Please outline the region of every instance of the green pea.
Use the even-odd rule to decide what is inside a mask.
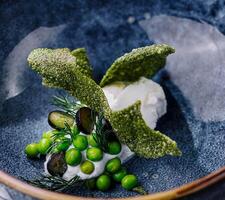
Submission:
[[[127,170],[125,168],[121,168],[120,170],[113,174],[113,179],[117,182],[121,182],[123,178],[127,175]]]
[[[107,175],[102,175],[98,177],[96,183],[97,188],[101,191],[105,191],[109,189],[111,184],[111,180],[109,176]]]
[[[90,179],[89,179],[85,181],[85,186],[88,188],[86,189],[93,190],[96,188],[96,179],[94,178]]]
[[[25,152],[28,157],[33,158],[37,157],[38,153],[39,153],[38,148],[38,144],[34,143],[30,144],[28,144],[25,149]]]
[[[82,151],[85,150],[88,146],[88,144],[87,137],[82,135],[79,135],[75,136],[75,137],[73,141],[73,142],[74,148],[75,146],[78,150]]]
[[[93,163],[87,160],[86,161],[82,163],[80,167],[82,172],[86,174],[90,174],[94,171],[95,167]]]
[[[45,155],[50,147],[52,142],[51,143],[51,139],[47,138],[43,138],[39,141],[38,146],[38,150],[40,154]]]
[[[71,144],[69,140],[64,140],[66,141],[59,142],[59,143],[56,147],[56,149],[59,151],[57,152],[65,151],[69,148],[70,144]]]
[[[80,163],[82,159],[82,155],[80,151],[74,148],[72,148],[68,150],[65,155],[65,159],[67,164],[73,166],[77,166],[79,163],[80,165]]]
[[[114,173],[118,171],[121,167],[121,160],[117,157],[115,158],[114,158],[110,160],[106,163],[106,170],[110,173]]]
[[[137,186],[138,182],[137,177],[134,175],[127,175],[122,179],[121,183],[122,187],[127,190],[132,190],[133,188]]]
[[[103,153],[101,149],[96,147],[91,147],[93,148],[88,148],[86,152],[86,155],[89,160],[94,161],[100,161],[103,157]]]
[[[108,150],[109,154],[115,155],[120,153],[121,151],[121,144],[117,141],[111,141],[113,142],[109,142],[108,145]]]
[[[92,134],[90,135],[88,135],[88,144],[92,146],[93,147],[98,147],[98,145],[94,138]]]

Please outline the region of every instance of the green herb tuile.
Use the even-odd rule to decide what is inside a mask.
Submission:
[[[158,131],[153,130],[148,127],[142,117],[141,110],[140,112],[141,102],[137,101],[136,103],[120,111],[113,112],[111,118],[111,123],[113,127],[116,132],[118,137],[121,142],[127,144],[130,149],[134,152],[140,156],[147,158],[156,158],[161,157],[165,155],[180,156],[181,153],[177,146],[176,142],[172,140],[168,137]]]
[[[115,60],[102,79],[99,86],[103,87],[111,83],[118,81],[129,82],[133,82],[138,80],[141,76],[150,77],[154,76],[165,64],[166,62],[166,57],[170,54],[175,52],[175,49],[169,46],[164,44],[159,44],[161,45],[153,45],[140,48],[134,49],[129,53],[124,54],[123,56]]]
[[[98,112],[103,110],[105,118],[110,117],[111,110],[109,106],[106,98],[103,91],[100,86],[96,84],[94,80],[93,80],[85,74],[81,72],[80,68],[75,64],[76,60],[75,57],[71,56],[69,49],[54,49],[56,50],[48,49],[34,49],[28,57],[28,61],[31,68],[39,73],[43,78],[43,84],[50,87],[62,88],[68,91],[72,95],[83,103],[87,105],[92,109]]]
[[[92,75],[93,71],[88,58],[87,53],[85,49],[86,48],[78,48],[74,50],[70,53],[74,56],[75,56],[76,60],[76,64],[80,66],[80,68],[79,68],[82,73],[91,78],[92,78]]]

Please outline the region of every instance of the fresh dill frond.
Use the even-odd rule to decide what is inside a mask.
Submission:
[[[85,105],[80,103],[80,102],[67,98],[69,97],[63,96],[53,96],[52,104],[63,110],[65,112],[73,116],[75,116],[78,109],[85,106]]]
[[[110,134],[114,134],[112,132],[112,130],[108,130],[103,126],[105,126],[104,121],[105,119],[102,112],[98,114],[98,117],[97,115],[94,121],[95,123],[95,132],[93,134],[94,139],[99,146],[104,152],[108,152],[108,146],[109,138]]]
[[[85,182],[82,180],[81,181],[79,176],[75,176],[75,177],[68,181],[67,181],[60,177],[56,176],[49,176],[43,175],[38,179],[33,180],[29,180],[22,178],[22,179],[28,183],[34,186],[54,191],[63,191],[67,190],[72,187],[81,185]]]
[[[59,146],[58,145],[63,143],[66,142],[72,143],[73,137],[74,139],[74,134],[72,129],[67,122],[66,124],[65,122],[65,128],[55,132],[53,134],[51,137],[52,141],[53,141],[47,152],[49,153],[53,153],[55,147]]]

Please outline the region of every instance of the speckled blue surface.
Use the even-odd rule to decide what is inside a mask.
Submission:
[[[124,53],[136,47],[154,43],[139,25],[137,21],[154,16],[164,14],[190,18],[197,20],[202,20],[214,25],[223,33],[225,33],[224,2],[212,0],[208,1],[174,1],[170,0],[158,1],[97,1],[4,1],[0,3],[0,84],[0,103],[2,107],[0,118],[0,168],[15,176],[32,177],[38,176],[39,172],[43,170],[42,165],[43,161],[33,161],[27,160],[23,152],[25,145],[40,138],[43,131],[48,130],[47,117],[48,112],[53,109],[50,103],[51,95],[63,92],[59,90],[48,89],[42,86],[38,76],[26,68],[25,58],[30,48],[41,47],[68,47],[72,49],[83,46],[87,48],[95,73],[95,78],[99,80],[113,60]],[[160,119],[157,128],[176,140],[183,153],[181,158],[166,157],[156,160],[147,160],[136,157],[126,164],[128,169],[140,177],[140,181],[149,192],[163,191],[187,183],[205,175],[220,167],[225,165],[225,122],[204,122],[196,118],[193,114],[193,110],[188,101],[183,97],[182,92],[171,81],[162,79],[160,75],[155,79],[160,82],[165,90],[168,102],[168,113]],[[224,199],[225,184],[221,182],[208,190],[184,199]],[[136,195],[123,190],[119,187],[115,187],[108,193],[94,192],[87,192],[83,190],[75,189],[72,193],[83,196],[112,197],[122,197]],[[25,197],[10,189],[9,191],[13,199],[24,199]],[[6,97],[12,97],[15,88],[19,94],[5,101]],[[16,86],[7,89],[5,83]],[[41,26],[49,28],[38,28]]]

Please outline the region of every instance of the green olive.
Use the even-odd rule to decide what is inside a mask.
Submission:
[[[107,175],[102,175],[98,177],[96,183],[97,188],[101,191],[105,191],[109,189],[111,185],[111,180],[109,176]]]
[[[82,159],[82,155],[80,151],[74,148],[72,148],[68,150],[65,155],[65,159],[67,164],[72,166],[76,166],[79,165]]]
[[[120,171],[121,165],[121,160],[117,157],[115,158],[114,158],[110,160],[106,163],[106,170],[110,173],[116,173],[119,169]]]
[[[34,143],[30,144],[28,144],[25,149],[25,152],[28,157],[33,158],[37,157],[37,156],[39,153],[38,148],[38,144]]]
[[[88,188],[86,189],[93,190],[96,188],[96,179],[94,178],[90,179],[89,179],[85,181],[85,186]]]
[[[113,142],[109,142],[108,145],[108,150],[109,154],[115,155],[120,153],[121,151],[121,144],[117,141],[111,141]]]
[[[40,154],[45,155],[49,149],[51,145],[52,141],[51,143],[51,139],[45,138],[43,138],[39,141],[38,146],[38,150]]]
[[[127,175],[127,170],[125,168],[121,168],[120,170],[113,174],[113,176],[112,176],[114,181],[119,182],[121,182],[123,178]]]
[[[90,174],[94,171],[95,167],[93,163],[87,160],[86,161],[82,163],[80,167],[82,172],[86,174]]]
[[[93,148],[88,148],[86,152],[86,155],[89,160],[94,161],[100,161],[103,157],[103,153],[101,149],[96,147],[91,147]]]
[[[74,147],[81,151],[85,150],[88,146],[88,144],[87,137],[83,135],[79,135],[75,136],[75,138],[73,139],[73,143]]]
[[[133,188],[137,186],[138,182],[137,177],[134,175],[127,175],[122,179],[121,183],[122,187],[127,190],[132,190]]]
[[[93,147],[98,147],[98,145],[94,138],[93,133],[92,134],[87,136],[88,140],[88,144],[92,146]]]
[[[51,127],[59,130],[65,128],[65,124],[67,123],[71,128],[73,125],[75,120],[74,120],[73,116],[70,115],[65,112],[56,110],[57,111],[53,111],[49,113],[48,118],[48,122]]]

